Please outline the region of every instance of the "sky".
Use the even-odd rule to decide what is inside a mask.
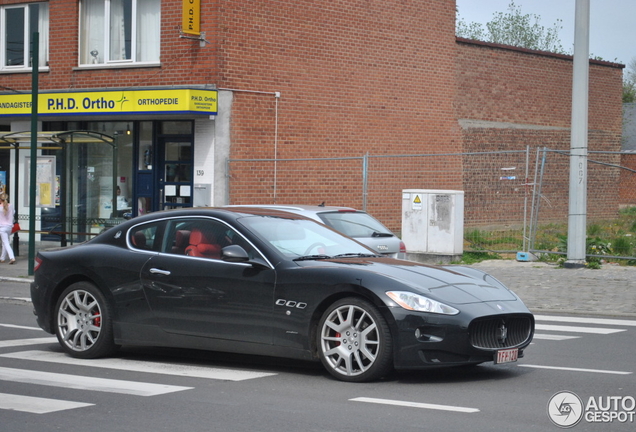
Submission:
[[[590,56],[627,65],[631,60],[636,58],[636,0],[590,0],[590,16],[589,39]],[[560,19],[562,28],[559,32],[560,43],[566,51],[573,53],[575,10],[576,0],[514,0],[515,5],[520,7],[522,15],[532,14],[540,17],[539,23],[547,29],[552,28]],[[476,22],[483,24],[492,20],[494,14],[498,12],[507,12],[511,0],[456,0],[458,12],[458,17],[467,23]]]

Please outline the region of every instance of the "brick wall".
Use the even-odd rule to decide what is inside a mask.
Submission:
[[[462,151],[459,131],[453,115],[455,52],[454,21],[455,1],[416,2],[365,0],[337,0],[326,3],[307,0],[256,2],[244,0],[232,2],[233,9],[221,12],[223,75],[219,86],[280,93],[277,153],[274,148],[275,98],[268,94],[236,93],[232,114],[232,158],[261,157],[266,158],[361,157],[365,154],[395,154]],[[342,205],[362,206],[360,161],[347,163],[299,161],[292,165],[279,162],[275,202]],[[233,204],[253,202],[268,203],[274,201],[273,167],[269,166],[271,176],[250,176],[249,167],[235,164],[232,171],[231,198]],[[383,188],[368,199],[370,212],[390,224],[400,220],[402,182],[391,172],[371,180]],[[421,173],[409,178],[409,186],[430,184]],[[462,186],[459,174],[445,183],[455,188]],[[412,172],[409,160],[398,160],[403,172]],[[461,160],[455,160],[456,173],[461,173]]]
[[[636,152],[632,153],[621,155],[621,166],[629,169],[622,170],[620,174],[620,205],[626,207],[636,206]]]
[[[181,23],[181,0],[162,0],[161,49],[161,66],[153,67],[129,68],[77,69],[78,61],[78,44],[79,2],[75,0],[56,0],[49,2],[50,35],[49,44],[49,71],[39,74],[39,87],[41,92],[52,90],[117,88],[195,84],[214,84],[218,81],[217,31],[217,1],[203,1],[201,27],[207,31],[207,39],[216,42],[201,49],[198,41],[179,38]],[[20,91],[31,91],[31,74],[2,74],[2,85]],[[33,2],[28,0],[0,0],[0,5]]]
[[[533,152],[542,147],[569,152],[570,144],[572,61],[571,57],[458,39],[457,74],[457,117],[461,125],[464,148],[467,152],[484,151],[521,150],[529,146]],[[622,65],[604,62],[590,61],[589,93],[588,151],[620,151],[622,114],[621,109]],[[522,181],[512,182],[502,189],[503,166],[479,166],[465,161],[466,225],[492,224],[494,208],[498,220],[512,222],[520,220],[519,195],[523,192]],[[591,162],[588,166],[588,218],[593,219],[613,217],[618,212],[619,170],[607,168]],[[567,219],[569,178],[569,158],[552,153],[547,162],[542,192],[550,199],[550,203],[542,205],[541,221],[553,221]],[[609,164],[620,164],[620,158],[615,155],[590,155],[590,159]],[[480,182],[471,182],[471,173],[490,168],[492,172],[490,180],[482,177]],[[529,172],[534,173],[534,157]]]

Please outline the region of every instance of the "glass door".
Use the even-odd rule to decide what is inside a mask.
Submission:
[[[169,209],[185,207],[192,207],[192,201],[193,156],[192,147],[192,140],[187,138],[175,137],[163,137],[158,140],[158,150],[159,156],[158,160],[159,186],[159,209]]]

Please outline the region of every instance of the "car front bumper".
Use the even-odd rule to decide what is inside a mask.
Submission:
[[[413,312],[399,308],[391,308],[396,326],[396,347],[394,353],[394,365],[396,369],[422,369],[434,367],[474,364],[494,361],[498,351],[509,349],[518,349],[519,358],[523,357],[524,349],[531,343],[534,333],[534,316],[524,307],[496,312],[488,305],[483,303],[461,308],[462,312],[454,316]]]

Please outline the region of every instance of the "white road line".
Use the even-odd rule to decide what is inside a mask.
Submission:
[[[583,372],[591,373],[608,374],[625,375],[629,375],[634,372],[604,370],[592,369],[578,368],[564,367],[546,366],[526,364],[518,364],[519,367],[535,368],[539,369],[558,370],[566,371]]]
[[[87,360],[73,358],[61,353],[34,350],[3,354],[0,357],[57,363],[69,365],[104,368],[130,371],[209,379],[233,381],[240,381],[277,375],[274,373],[267,373],[230,369],[225,369],[178,364],[131,360],[116,358],[93,359]]]
[[[536,334],[535,332],[533,339],[544,340],[551,340],[558,341],[574,339],[580,338],[580,336],[569,336],[563,335],[541,334]]]
[[[26,303],[30,303],[32,302],[31,298],[27,297],[16,297],[0,296],[0,299],[4,300],[8,300],[21,301]],[[0,278],[0,280],[5,280],[1,278]]]
[[[535,324],[535,330],[542,330],[564,332],[584,333],[597,334],[609,334],[627,331],[625,329],[603,328],[587,327],[567,326],[555,325]]]
[[[571,323],[593,324],[602,325],[636,326],[636,320],[628,320],[614,319],[598,318],[576,317],[555,316],[541,315],[535,315],[535,320],[540,321],[566,322]]]
[[[0,409],[11,410],[38,414],[42,414],[90,406],[95,404],[58,400],[42,398],[0,393]]]
[[[31,330],[44,331],[39,327],[23,326],[9,324],[0,324],[0,327],[12,328],[23,329]]]
[[[40,371],[6,368],[0,366],[0,380],[30,384],[50,386],[74,389],[133,395],[147,397],[193,389],[193,387],[187,387],[110,379],[64,374],[52,373]]]
[[[34,338],[26,339],[10,340],[0,341],[0,348],[13,347],[32,345],[42,344],[49,343],[55,343],[58,341],[56,337],[45,337],[43,338]]]
[[[479,412],[480,409],[455,406],[442,405],[423,403],[393,400],[362,397],[350,399],[349,401],[370,403],[388,405],[408,407],[439,410],[467,413]]]

